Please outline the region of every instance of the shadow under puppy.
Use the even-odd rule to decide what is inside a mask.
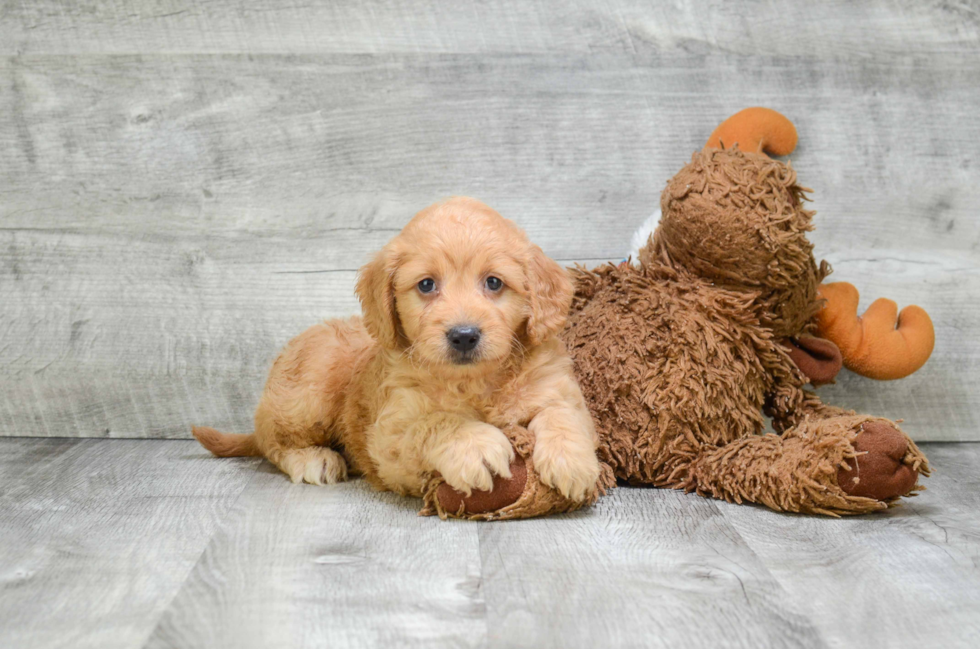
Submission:
[[[363,317],[331,320],[315,325],[288,343],[272,367],[255,418],[254,435],[234,435],[199,426],[192,431],[201,444],[217,456],[264,455],[295,482],[334,483],[354,473],[363,475],[377,488],[420,497],[428,477],[434,473],[459,492],[490,491],[495,477],[512,478],[512,469],[525,470],[504,430],[517,429],[533,435],[532,463],[542,482],[575,504],[594,497],[600,469],[596,454],[597,437],[591,417],[573,374],[572,363],[557,335],[565,324],[573,290],[567,271],[549,258],[518,227],[479,201],[457,197],[424,209],[361,270],[356,290],[363,307]]]

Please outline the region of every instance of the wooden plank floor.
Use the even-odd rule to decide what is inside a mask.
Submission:
[[[356,646],[575,647],[977,647],[980,641],[980,444],[923,444],[937,471],[924,494],[884,514],[839,520],[776,514],[757,507],[730,505],[668,490],[619,488],[590,510],[546,519],[486,524],[417,517],[418,501],[372,491],[362,480],[326,488],[292,484],[262,460],[213,460],[193,442],[173,440],[89,440],[0,438],[0,647],[352,647]]]

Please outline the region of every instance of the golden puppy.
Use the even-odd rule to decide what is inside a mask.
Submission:
[[[209,428],[194,428],[196,438],[217,456],[264,455],[295,482],[332,483],[346,479],[349,467],[379,488],[419,496],[425,472],[437,471],[458,491],[489,490],[495,473],[509,478],[513,447],[500,429],[510,424],[524,425],[536,436],[532,460],[543,482],[575,501],[583,500],[593,491],[599,475],[594,425],[572,372],[572,364],[556,334],[564,326],[573,290],[565,270],[544,255],[515,225],[473,198],[452,198],[423,210],[361,270],[356,290],[363,307],[363,316],[317,324],[290,342],[273,365],[255,417],[254,435],[227,435]]]

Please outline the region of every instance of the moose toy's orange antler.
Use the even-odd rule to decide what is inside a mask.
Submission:
[[[835,343],[841,351],[845,367],[860,375],[879,380],[888,380],[906,377],[922,367],[928,359],[934,347],[935,335],[933,324],[927,312],[918,306],[907,306],[899,313],[895,302],[885,298],[876,299],[861,317],[857,315],[859,293],[855,287],[845,282],[823,284],[819,288],[820,296],[827,300],[827,305],[817,313],[819,335]]]
[[[772,155],[788,155],[794,150],[797,143],[797,132],[791,121],[780,113],[774,110],[762,107],[753,107],[742,110],[728,118],[717,127],[708,139],[707,146],[713,148],[731,147],[738,144],[740,151],[755,153],[768,153]]]

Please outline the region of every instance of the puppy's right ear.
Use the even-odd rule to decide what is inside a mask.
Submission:
[[[397,258],[390,244],[376,254],[374,258],[360,269],[356,288],[356,292],[362,305],[363,321],[369,333],[386,349],[396,349],[399,344],[398,317],[395,306],[394,287],[394,276],[397,269]]]

